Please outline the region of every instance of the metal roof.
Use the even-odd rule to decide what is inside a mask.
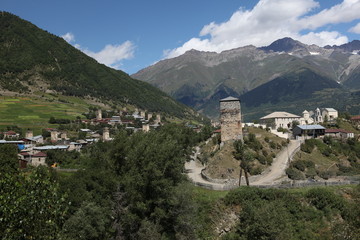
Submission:
[[[227,101],[241,101],[239,99],[231,96],[229,96],[229,97],[221,99],[220,102]]]
[[[63,149],[67,149],[70,147],[66,145],[46,145],[48,146],[44,146],[34,147],[34,150],[54,150]]]
[[[265,119],[282,118],[300,118],[300,116],[286,112],[274,112],[261,118],[259,119]]]
[[[326,128],[320,125],[300,125],[296,126],[303,130],[315,130],[322,129],[326,129]]]

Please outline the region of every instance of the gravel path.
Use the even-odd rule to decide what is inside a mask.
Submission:
[[[300,145],[300,140],[291,140],[287,147],[286,147],[280,152],[277,155],[269,169],[268,169],[263,173],[261,175],[256,181],[252,182],[250,182],[250,184],[255,185],[270,185],[274,183],[281,178],[286,176],[285,171],[288,164],[289,157],[296,151],[294,150],[298,150]]]
[[[294,153],[299,150],[300,140],[291,140],[287,147],[285,148],[277,155],[272,164],[267,170],[260,175],[255,176],[250,178],[250,185],[271,185],[275,183],[281,178],[286,176],[285,170],[287,166],[289,157]],[[185,163],[185,169],[189,178],[194,182],[201,184],[210,185],[214,187],[214,189],[220,189],[224,187],[224,184],[213,183],[206,180],[202,178],[201,174],[201,170],[205,168],[203,165],[196,160],[198,155],[200,151],[200,147],[196,147],[195,152],[193,156],[191,161]],[[245,183],[245,179],[243,179],[241,184]]]

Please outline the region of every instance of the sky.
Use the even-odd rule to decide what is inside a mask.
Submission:
[[[0,10],[10,12],[57,36],[62,37],[72,45],[98,61],[110,67],[132,74],[161,60],[176,57],[192,49],[203,51],[219,52],[248,45],[253,45],[259,47],[268,45],[280,38],[291,37],[304,43],[322,46],[329,45],[340,45],[356,39],[360,40],[360,0],[198,0],[184,0],[180,1],[162,0],[63,0],[59,1],[43,0],[0,0]]]

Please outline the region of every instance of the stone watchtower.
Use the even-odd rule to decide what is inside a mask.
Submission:
[[[228,98],[221,99],[220,102],[220,112],[221,134],[221,142],[225,142],[231,140],[242,140],[243,138],[241,118],[241,113],[240,100],[236,98],[232,97],[226,97]]]
[[[96,120],[102,120],[102,110],[100,109],[99,108],[96,112]]]
[[[110,140],[110,136],[109,129],[108,127],[105,127],[103,131],[103,141],[109,141]]]

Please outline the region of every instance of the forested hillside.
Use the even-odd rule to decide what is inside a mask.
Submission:
[[[69,44],[63,39],[38,28],[34,25],[12,14],[5,12],[0,12],[0,91],[10,91],[20,93],[29,93],[33,94],[42,93],[49,89],[56,93],[84,98],[93,98],[103,101],[110,101],[118,105],[130,104],[140,108],[155,112],[163,112],[180,117],[188,117],[193,115],[194,111],[184,105],[177,102],[167,95],[149,84],[133,79],[127,74],[121,71],[110,68],[102,64],[91,58]]]
[[[0,236],[4,239],[59,239],[63,240],[78,239],[140,239],[152,240],[163,239],[345,239],[356,239],[359,233],[360,215],[360,186],[347,186],[332,188],[319,188],[284,190],[269,189],[265,190],[249,187],[244,187],[228,192],[218,192],[201,189],[191,185],[184,174],[184,165],[196,144],[208,138],[211,132],[206,129],[198,134],[186,126],[170,124],[158,130],[147,133],[139,132],[129,136],[126,132],[120,131],[113,142],[99,142],[86,148],[75,158],[71,155],[71,159],[65,159],[78,164],[80,170],[74,173],[57,172],[45,167],[29,168],[25,171],[17,169],[18,161],[16,147],[9,145],[0,145]]]

